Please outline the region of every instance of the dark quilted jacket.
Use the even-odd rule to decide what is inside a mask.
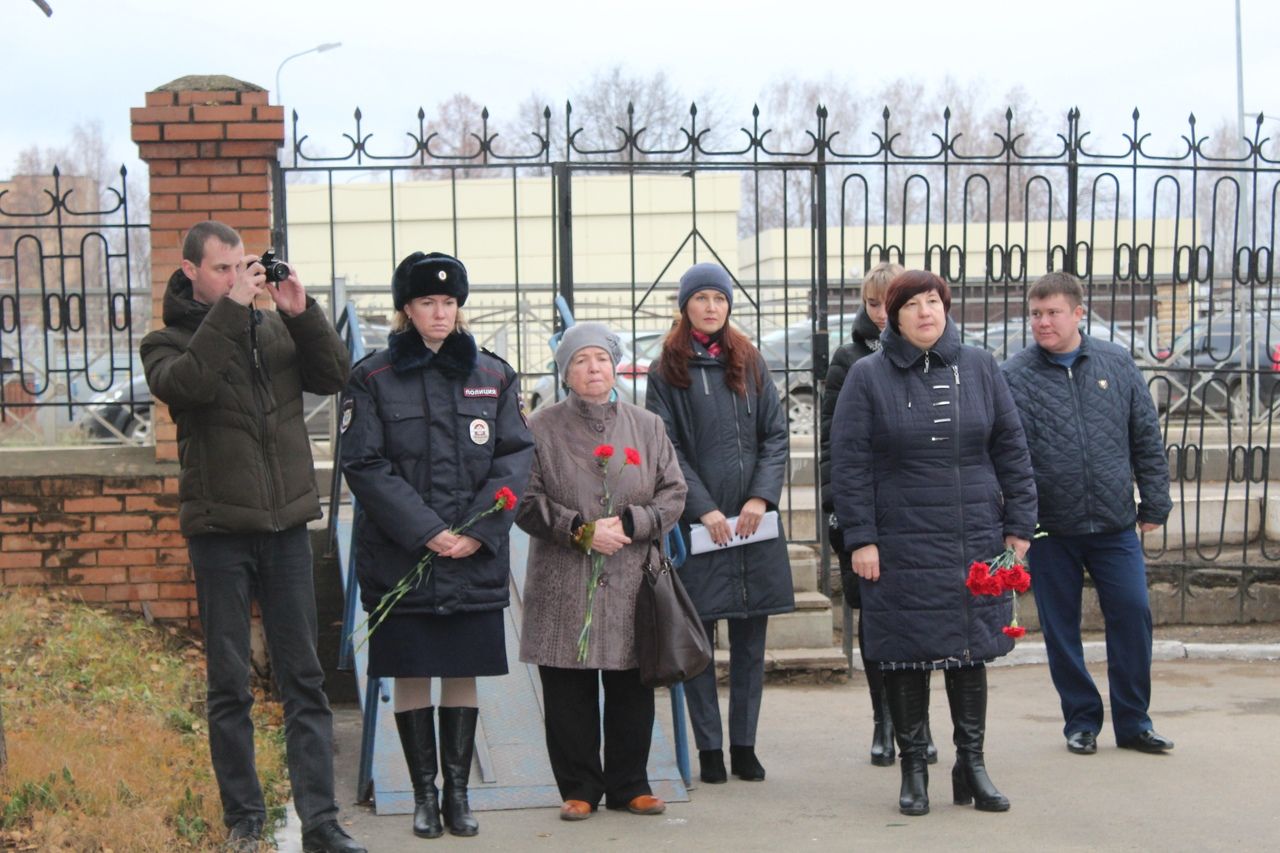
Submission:
[[[878,545],[881,574],[878,582],[860,581],[868,660],[904,662],[929,661],[952,657],[962,660],[988,660],[1009,652],[1013,642],[1000,630],[1010,621],[1010,598],[973,597],[964,585],[970,562],[994,557],[1004,549],[1003,536],[1032,537],[1036,515],[1034,482],[1019,415],[992,354],[961,344],[955,325],[949,321],[942,337],[928,353],[917,349],[888,328],[881,336],[882,351],[853,365],[837,402],[832,431],[834,501],[845,543],[850,550],[872,543]]]
[[[675,388],[663,380],[657,362],[650,368],[645,407],[661,416],[689,488],[680,527],[687,543],[690,523],[697,523],[702,515],[717,508],[732,519],[751,496],[763,499],[769,510],[777,510],[786,476],[789,437],[775,385],[767,379],[767,369],[761,357],[757,363],[766,379],[758,389],[749,378],[746,397],[734,394],[725,382],[723,365],[696,342],[688,370],[692,383],[688,389]],[[782,534],[775,539],[689,556],[679,574],[700,615],[705,619],[740,618],[793,611],[794,597],[786,540]]]
[[[1038,345],[1031,345],[1008,360],[1003,368],[1022,418],[1033,463],[1039,499],[1039,521],[1042,529],[1052,534],[1073,535],[1110,532],[1131,527],[1138,521],[1163,524],[1171,510],[1168,468],[1157,414],[1151,395],[1129,351],[1118,345],[1083,335],[1079,357],[1070,370],[1052,361]],[[1141,506],[1135,507],[1133,490],[1135,478],[1141,495]]]
[[[849,342],[838,348],[831,359],[826,379],[821,409],[820,430],[821,453],[820,476],[822,507],[825,514],[835,511],[830,479],[830,440],[832,421],[840,391],[849,371],[858,360],[880,350],[880,330],[870,318],[864,309],[855,316]]]
[[[342,470],[358,505],[354,520],[357,568],[364,608],[369,611],[426,554],[425,543],[445,529],[456,527],[493,505],[495,493],[505,485],[521,497],[527,485],[533,458],[533,439],[519,409],[519,384],[514,370],[497,356],[477,349],[472,337],[464,332],[452,333],[433,356],[415,331],[391,334],[388,347],[364,359],[354,368],[343,399]],[[462,559],[435,558],[428,582],[411,589],[396,606],[397,613],[449,613],[503,609],[509,602],[509,531],[515,512],[501,511],[487,516],[465,532],[482,544],[474,554]]]

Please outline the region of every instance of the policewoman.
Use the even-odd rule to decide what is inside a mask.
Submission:
[[[533,460],[533,441],[520,410],[518,375],[502,358],[479,348],[465,326],[461,310],[468,296],[468,274],[462,262],[446,254],[416,252],[405,258],[396,268],[392,286],[395,315],[387,347],[362,360],[353,370],[342,404],[340,464],[358,506],[355,515],[356,564],[364,609],[369,612],[429,552],[435,553],[426,578],[406,593],[369,637],[369,676],[395,679],[395,718],[415,795],[414,835],[438,838],[446,825],[454,835],[475,835],[479,827],[468,806],[467,791],[478,713],[476,677],[507,673],[503,610],[508,604],[509,565],[508,536],[514,513],[501,511],[486,515],[463,532],[453,532],[495,504],[495,495],[503,486],[522,496]],[[443,799],[437,800],[437,756],[431,681],[441,679],[439,764],[443,778]]]

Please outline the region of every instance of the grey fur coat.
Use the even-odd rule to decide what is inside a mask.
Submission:
[[[572,393],[565,399],[529,417],[536,448],[529,486],[517,509],[516,523],[531,536],[524,592],[520,658],[522,662],[565,668],[624,670],[637,667],[634,643],[634,613],[643,562],[653,546],[679,519],[687,491],[678,461],[660,418],[628,403],[591,404]],[[596,590],[587,661],[577,660],[577,644],[586,611],[587,585],[591,572],[590,557],[571,545],[571,531],[577,518],[588,522],[604,516],[604,481],[593,451],[603,443],[616,448],[607,474],[615,511],[633,526],[632,543],[606,559],[602,585]],[[640,465],[624,465],[624,448],[635,448],[640,454]]]

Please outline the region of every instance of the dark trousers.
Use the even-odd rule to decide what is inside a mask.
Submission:
[[[637,796],[651,794],[647,769],[655,717],[654,690],[641,685],[638,670],[606,671],[538,666],[543,689],[544,719],[549,759],[562,799],[587,801],[594,809],[603,798],[607,808],[624,808]],[[603,742],[603,764],[601,758],[600,682],[604,688]]]
[[[288,769],[296,808],[304,831],[338,816],[333,792],[332,717],[323,688],[323,672],[316,653],[317,629],[310,543],[305,525],[278,533],[200,535],[189,538],[189,551],[195,575],[199,610],[204,632],[207,661],[207,707],[211,756],[228,827],[245,817],[266,815],[255,765],[250,682],[250,602],[258,598],[276,686],[283,701]]]
[[[1152,619],[1149,604],[1145,562],[1137,534],[1131,529],[1108,534],[1075,536],[1047,536],[1033,540],[1028,557],[1033,579],[1032,587],[1045,640],[1052,681],[1060,697],[1067,735],[1080,731],[1101,732],[1104,716],[1102,698],[1085,665],[1081,635],[1081,609],[1084,570],[1092,577],[1104,617],[1108,679],[1113,728],[1118,742],[1126,742],[1152,727],[1148,711],[1151,691]]]
[[[757,616],[740,619],[727,619],[730,653],[729,676],[729,737],[731,746],[754,746],[763,690],[764,657],[768,616]],[[687,706],[698,750],[723,749],[722,728],[714,663],[697,676],[685,682]],[[714,645],[714,622],[703,622],[708,637]]]

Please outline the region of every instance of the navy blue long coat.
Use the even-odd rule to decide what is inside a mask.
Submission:
[[[762,498],[770,510],[777,510],[786,476],[789,436],[776,388],[770,380],[763,358],[757,355],[757,364],[764,381],[757,387],[748,369],[747,394],[737,395],[726,385],[724,364],[695,342],[689,369],[691,387],[679,389],[663,380],[658,363],[650,367],[645,407],[662,417],[689,489],[680,526],[687,543],[690,523],[698,523],[703,514],[718,509],[732,519],[749,498]],[[787,544],[779,521],[779,538],[690,556],[680,570],[680,577],[703,620],[742,618],[794,611],[794,598]]]
[[[1036,491],[1022,426],[1009,389],[991,353],[963,344],[951,320],[931,351],[917,349],[889,328],[881,335],[882,351],[855,363],[838,398],[832,429],[832,478],[835,508],[848,549],[877,544],[881,574],[878,582],[860,581],[868,660],[921,663],[952,658],[965,662],[989,660],[1009,652],[1013,641],[1001,632],[1011,617],[1011,597],[974,597],[964,585],[971,561],[992,559],[1004,549],[1003,536],[1011,534],[1030,540],[1036,524]]]

